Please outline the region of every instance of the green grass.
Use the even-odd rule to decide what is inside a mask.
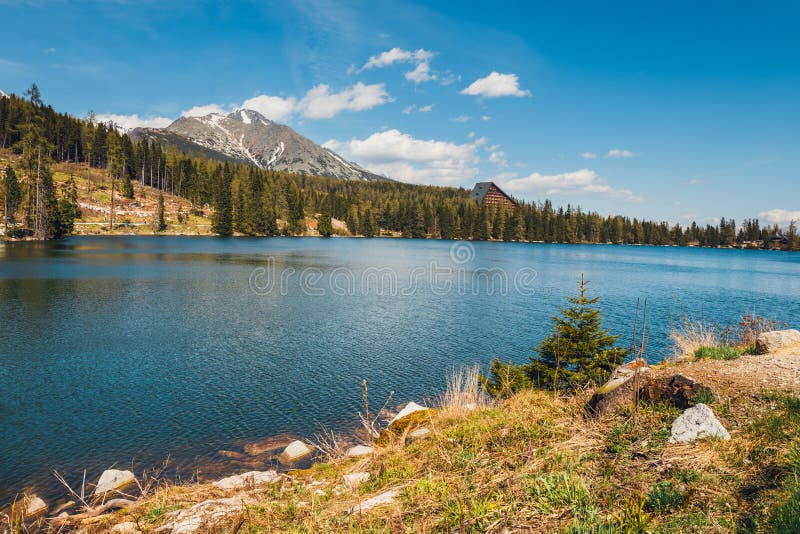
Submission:
[[[664,512],[680,505],[684,500],[684,495],[675,486],[671,481],[661,481],[652,486],[646,497],[645,506],[650,510]]]
[[[699,359],[730,360],[738,359],[744,352],[743,348],[727,346],[702,346],[695,350],[694,356]]]

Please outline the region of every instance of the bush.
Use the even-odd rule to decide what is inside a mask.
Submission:
[[[733,360],[737,359],[742,355],[743,351],[742,348],[726,346],[701,346],[695,350],[694,355],[698,359]]]
[[[674,487],[671,481],[662,481],[653,485],[647,495],[645,501],[645,506],[650,510],[662,512],[666,511],[681,504],[684,498],[682,494],[678,489]]]

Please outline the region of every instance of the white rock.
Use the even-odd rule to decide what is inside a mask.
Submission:
[[[137,524],[133,522],[124,522],[113,526],[109,531],[116,534],[139,534],[140,532],[137,527]]]
[[[280,479],[280,475],[273,469],[268,471],[253,471],[224,478],[213,483],[212,485],[220,489],[229,490],[253,488],[261,485],[270,484],[276,482]]]
[[[347,457],[357,457],[366,456],[372,454],[373,448],[369,446],[361,445],[357,445],[350,448],[347,452]]]
[[[44,500],[36,495],[30,495],[24,499],[25,517],[33,517],[45,512],[48,507]]]
[[[765,354],[779,350],[792,349],[796,349],[800,350],[800,332],[796,330],[790,329],[789,330],[773,331],[761,333],[757,338],[756,345],[756,350],[757,354]]]
[[[380,506],[386,505],[394,503],[400,494],[400,489],[392,489],[371,498],[367,499],[351,508],[350,513],[359,512],[365,512]]]
[[[95,496],[100,496],[113,491],[117,491],[136,482],[136,478],[131,471],[126,471],[111,469],[103,472],[97,483],[95,491]]]
[[[429,409],[414,402],[410,402],[390,421],[388,426],[390,427],[397,422],[412,414],[421,411],[425,411]]]
[[[730,439],[730,435],[715,416],[712,410],[704,404],[700,403],[684,411],[672,424],[670,443],[686,443],[709,437],[719,438],[725,440]]]
[[[431,430],[425,427],[421,427],[409,432],[408,436],[412,441],[420,439],[425,437],[431,434]]]
[[[299,440],[295,440],[286,447],[283,452],[279,455],[278,459],[281,464],[290,465],[311,454],[314,450],[309,445]]]
[[[159,532],[169,532],[173,534],[190,534],[201,531],[214,531],[213,527],[226,520],[233,514],[242,511],[243,507],[250,503],[241,496],[236,496],[228,498],[203,501],[187,509],[177,511],[169,514],[170,520],[158,529]]]
[[[343,476],[345,486],[352,491],[356,489],[370,478],[370,472],[356,472],[354,473],[350,473]]]

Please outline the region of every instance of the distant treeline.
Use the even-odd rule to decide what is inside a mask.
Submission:
[[[146,138],[135,140],[110,125],[95,121],[92,114],[83,120],[58,112],[43,103],[35,84],[23,99],[14,95],[0,99],[0,148],[11,148],[22,156],[19,203],[4,210],[13,216],[21,208],[26,226],[40,228],[33,192],[41,182],[32,163],[40,153],[38,173],[50,162],[77,162],[105,170],[124,197],[133,198],[135,182],[189,199],[197,209],[214,208],[214,231],[225,236],[234,233],[253,235],[300,235],[306,230],[305,216],[318,218],[318,229],[324,236],[333,232],[331,217],[346,221],[350,233],[372,237],[388,231],[410,237],[574,243],[626,243],[630,244],[724,246],[758,246],[800,250],[800,243],[794,223],[783,232],[777,225],[761,226],[758,220],[747,220],[738,227],[733,219],[722,219],[718,225],[691,225],[686,227],[619,216],[603,216],[571,206],[555,208],[550,201],[520,202],[516,210],[482,207],[470,199],[468,189],[414,185],[388,181],[372,182],[348,181],[265,170],[242,164],[212,160],[196,154],[188,154]],[[59,237],[64,230],[44,235],[38,231],[39,237]],[[5,186],[0,192],[8,197]],[[64,190],[62,198],[72,194]]]

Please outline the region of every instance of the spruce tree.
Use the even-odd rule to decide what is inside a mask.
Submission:
[[[618,338],[602,328],[601,312],[596,306],[600,297],[587,297],[587,284],[582,274],[579,286],[579,297],[569,297],[570,307],[562,309],[560,317],[553,317],[553,332],[535,349],[538,356],[531,356],[531,361],[528,371],[532,382],[540,387],[562,390],[573,390],[591,383],[599,384],[605,381],[613,369],[621,364],[627,353],[626,349],[614,346]]]
[[[219,184],[217,194],[215,200],[215,211],[212,223],[212,231],[221,236],[228,236],[232,235],[233,229],[233,211],[232,200],[231,183],[227,164],[225,164],[225,171],[219,179]]]
[[[324,237],[329,237],[333,234],[331,202],[330,198],[326,197],[322,203],[320,216],[318,220],[318,233]]]
[[[165,206],[163,192],[159,192],[158,200],[156,216],[155,225],[156,232],[162,232],[166,230],[167,226],[165,218]]]

